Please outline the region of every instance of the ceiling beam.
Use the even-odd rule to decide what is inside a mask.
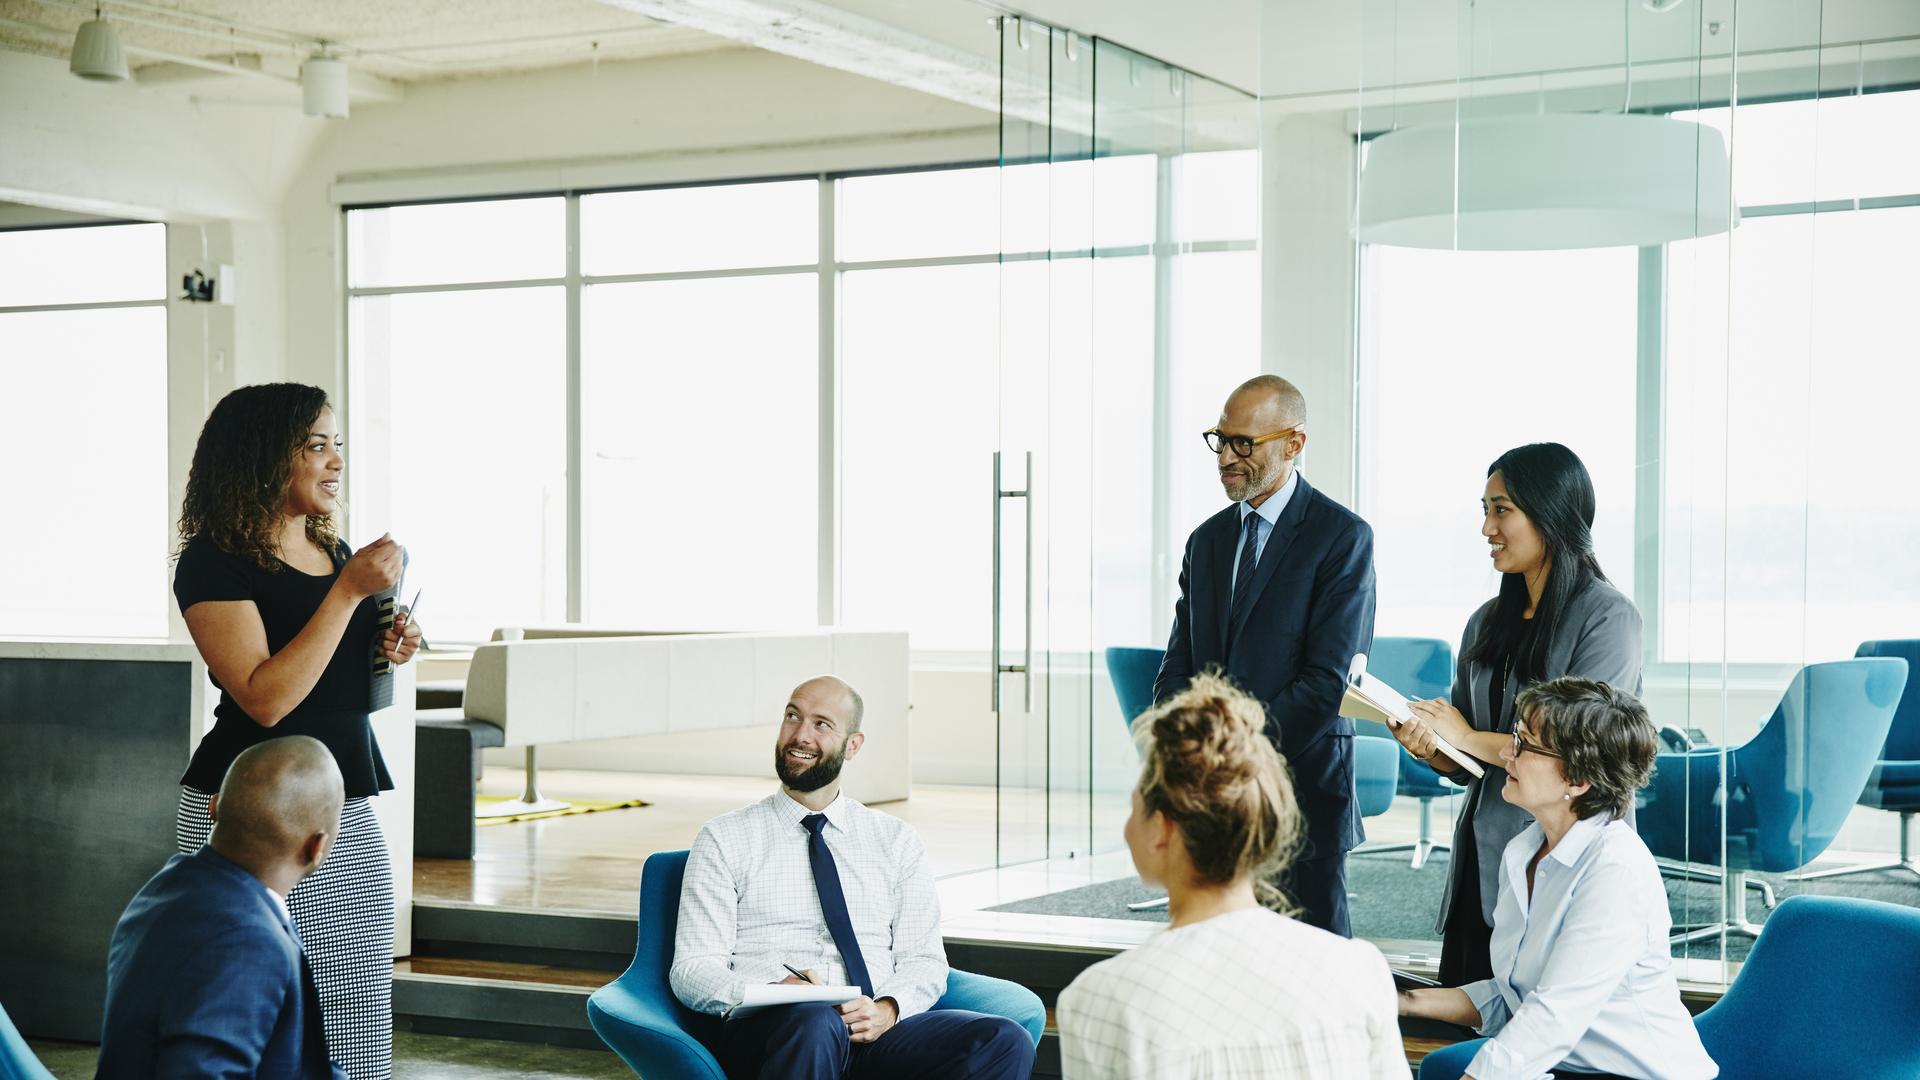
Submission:
[[[774,52],[995,112],[1000,110],[999,61],[812,0],[602,0],[611,6]]]

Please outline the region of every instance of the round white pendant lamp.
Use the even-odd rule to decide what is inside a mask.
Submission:
[[[349,116],[348,68],[342,60],[326,56],[316,56],[307,60],[300,71],[304,113],[309,116],[330,119],[345,119]]]
[[[98,82],[120,82],[130,77],[125,51],[113,26],[99,17],[97,12],[96,19],[84,23],[79,27],[71,53],[70,72],[80,78]]]
[[[1729,231],[1738,221],[1729,196],[1730,167],[1720,131],[1697,123],[1640,115],[1552,114],[1412,126],[1372,139],[1359,183],[1357,229],[1360,241],[1407,247],[1471,250],[1537,250],[1649,245]]]

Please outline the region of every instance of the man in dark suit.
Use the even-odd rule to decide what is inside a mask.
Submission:
[[[270,1080],[345,1080],[345,1073],[330,1062],[316,988],[283,899],[295,884],[320,867],[339,829],[344,796],[342,776],[326,746],[311,738],[297,735],[256,744],[235,758],[212,805],[215,822],[208,844],[193,854],[175,854],[132,900],[117,926],[110,946],[107,1001],[96,1080],[147,1080],[180,1077],[226,1077]]]
[[[1304,844],[1280,885],[1302,909],[1301,921],[1349,937],[1344,854],[1365,839],[1353,785],[1353,721],[1336,715],[1353,655],[1371,650],[1375,600],[1371,529],[1364,520],[1317,491],[1293,467],[1306,442],[1304,400],[1296,388],[1277,376],[1261,375],[1234,390],[1207,442],[1217,455],[1221,482],[1232,505],[1196,528],[1186,546],[1173,628],[1153,693],[1157,702],[1183,689],[1192,675],[1215,664],[1235,683],[1267,705],[1267,735],[1287,760],[1305,825]]]

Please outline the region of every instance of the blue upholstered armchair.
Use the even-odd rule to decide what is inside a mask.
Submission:
[[[0,1080],[54,1080],[53,1074],[47,1070],[23,1039],[4,1010],[0,1008]]]
[[[1727,994],[1695,1020],[1702,1043],[1727,1080],[1765,1077],[1769,1080],[1905,1080],[1920,1075],[1920,1040],[1914,1036],[1914,1016],[1920,1016],[1920,964],[1920,909],[1855,898],[1802,895],[1784,899],[1769,919]]]
[[[721,1018],[687,1009],[672,993],[668,977],[673,955],[680,895],[689,851],[654,853],[645,863],[641,885],[636,956],[623,976],[595,992],[587,1002],[590,1021],[602,1040],[647,1080],[726,1080],[723,1072],[710,1050],[721,1030]],[[1045,1010],[1037,995],[1012,982],[951,970],[945,995],[933,1007],[937,1009],[960,1009],[1008,1017],[1023,1025],[1037,1044],[1044,1028]]]
[[[1441,638],[1375,637],[1367,667],[1369,672],[1413,700],[1449,696],[1454,676],[1452,647]],[[1364,846],[1359,853],[1370,853],[1412,850],[1411,867],[1417,870],[1425,865],[1432,851],[1450,851],[1450,842],[1433,838],[1433,799],[1456,796],[1465,790],[1440,777],[1434,770],[1399,747],[1397,794],[1420,800],[1420,829],[1418,841]],[[1394,736],[1384,723],[1356,719],[1357,733],[1391,740]]]
[[[1909,674],[1905,659],[1867,658],[1809,665],[1799,670],[1771,717],[1748,743],[1725,751],[1725,783],[1721,775],[1722,750],[1718,747],[1658,755],[1655,774],[1636,817],[1640,834],[1656,856],[1687,864],[1685,874],[1721,878],[1726,888],[1727,920],[1683,929],[1676,942],[1716,937],[1723,931],[1757,937],[1760,928],[1744,917],[1748,871],[1789,872],[1813,862],[1833,842],[1873,770]],[[1720,857],[1723,812],[1726,832],[1724,866]]]
[[[1898,657],[1909,663],[1909,680],[1895,713],[1889,732],[1866,786],[1856,802],[1861,805],[1900,813],[1899,853],[1897,858],[1799,875],[1798,881],[1896,868],[1920,875],[1920,868],[1911,849],[1911,820],[1920,810],[1920,681],[1914,678],[1915,668],[1920,666],[1920,639],[1868,641],[1859,646],[1855,657]]]

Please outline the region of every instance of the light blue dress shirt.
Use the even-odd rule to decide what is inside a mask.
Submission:
[[[1545,839],[1539,823],[1529,824],[1505,849],[1490,949],[1495,978],[1462,986],[1482,1016],[1481,1034],[1490,1037],[1465,1071],[1476,1080],[1544,1080],[1554,1068],[1663,1080],[1710,1080],[1718,1075],[1680,998],[1670,956],[1671,921],[1666,892],[1653,856],[1628,823],[1598,815],[1577,822],[1538,866],[1529,903],[1525,869]]]
[[[1263,523],[1257,527],[1254,554],[1256,567],[1279,515],[1284,511],[1298,487],[1299,468],[1290,468],[1287,481],[1257,508],[1244,501],[1239,504],[1239,537],[1236,542],[1232,567],[1232,584],[1237,586],[1237,575],[1241,552],[1245,544],[1246,517],[1251,514],[1257,515]]]

